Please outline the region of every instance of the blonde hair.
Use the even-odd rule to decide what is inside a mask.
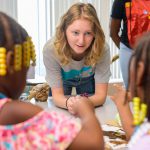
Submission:
[[[75,20],[83,18],[84,19],[86,19],[92,23],[92,29],[94,34],[94,38],[89,48],[85,57],[85,65],[89,65],[93,66],[96,64],[100,57],[101,57],[104,46],[105,40],[105,36],[100,24],[95,8],[89,3],[85,4],[86,3],[77,3],[73,5],[68,9],[68,10],[61,18],[60,23],[57,27],[56,29],[56,33],[54,39],[54,45],[55,51],[61,62],[63,66],[64,65],[68,64],[70,60],[72,55],[71,53],[71,49],[67,41],[66,34],[66,30],[70,24],[72,24]]]

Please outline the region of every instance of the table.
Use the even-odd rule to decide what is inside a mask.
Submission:
[[[35,79],[27,79],[26,81],[26,85],[29,86],[34,86],[38,84],[41,84],[46,82],[44,78],[39,78]]]
[[[117,113],[117,111],[116,107],[112,101],[108,96],[106,100],[106,101],[103,106],[102,106],[95,108],[96,115],[101,124],[105,124],[106,122],[110,120],[114,120]],[[54,105],[52,99],[52,97],[49,97],[47,101],[48,102],[38,102],[34,100],[36,99],[31,99],[31,101],[30,102],[34,104],[36,104],[40,106],[45,109],[45,108],[49,108],[48,109],[57,111],[65,113],[68,115],[70,115],[68,111],[64,109],[59,108]]]

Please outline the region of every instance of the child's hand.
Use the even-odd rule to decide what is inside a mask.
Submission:
[[[126,96],[126,92],[127,92],[122,86],[118,85],[114,85],[114,87],[116,91],[114,94],[115,95],[110,96],[111,100],[113,100],[113,101],[117,106],[122,105],[124,105],[125,102],[126,97],[127,99],[128,102],[130,98],[130,94],[128,91],[127,96],[127,98]]]
[[[80,96],[75,96],[77,97],[72,97],[69,99],[68,108],[69,112],[82,118],[83,117],[88,116],[88,114],[93,114],[94,112],[94,107],[92,103],[88,98]]]

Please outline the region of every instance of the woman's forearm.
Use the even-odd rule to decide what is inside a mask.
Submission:
[[[55,96],[54,98],[53,96],[53,101],[56,106],[59,107],[66,109],[67,109],[66,104],[67,97],[63,96]]]
[[[89,98],[92,102],[95,107],[102,105],[103,105],[106,100],[106,96],[99,96],[95,94],[89,97]]]
[[[98,83],[100,84],[96,84],[95,89],[95,94],[89,97],[89,98],[95,107],[98,106],[103,105],[106,100],[107,95],[108,83]]]

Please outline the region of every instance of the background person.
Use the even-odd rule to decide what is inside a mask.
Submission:
[[[128,67],[130,58],[132,54],[132,50],[129,44],[127,32],[127,20],[125,7],[125,3],[130,2],[132,1],[130,0],[114,0],[112,7],[110,23],[110,36],[115,44],[119,49],[119,56],[120,68],[122,73],[123,81],[126,89],[128,85]],[[121,35],[120,33],[121,30]],[[123,21],[123,25],[122,23]]]
[[[110,35],[112,39],[116,45],[120,50],[119,52],[120,58],[120,65],[124,83],[127,90],[128,82],[128,69],[129,61],[133,51],[132,49],[134,46],[137,40],[146,32],[150,31],[150,13],[149,15],[150,9],[150,1],[144,0],[138,1],[140,0],[121,0],[123,1],[118,0],[114,0],[112,8],[111,18],[110,25]],[[120,29],[121,31],[121,36],[120,33]]]

